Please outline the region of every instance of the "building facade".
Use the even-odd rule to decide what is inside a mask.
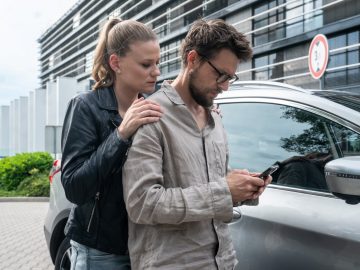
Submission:
[[[161,47],[160,75],[159,82],[175,77],[181,67],[178,48],[192,22],[198,18],[220,18],[226,20],[248,36],[254,48],[254,57],[252,61],[239,67],[238,76],[243,80],[268,80],[287,83],[305,88],[326,89],[335,89],[359,91],[360,81],[359,37],[360,29],[360,1],[356,0],[167,0],[118,0],[84,1],[80,0],[56,23],[45,32],[38,40],[40,45],[41,86],[45,87],[47,82],[54,80],[58,76],[76,78],[80,90],[89,89],[91,84],[91,70],[93,59],[93,54],[100,29],[108,18],[113,16],[125,19],[136,19],[152,27],[158,35]],[[329,60],[327,69],[321,81],[311,78],[308,67],[308,51],[311,40],[318,33],[324,34],[329,40]]]
[[[305,88],[346,90],[360,92],[360,0],[126,0],[80,0],[38,39],[40,50],[40,88],[30,92],[29,97],[20,97],[12,101],[8,107],[1,108],[0,123],[3,128],[0,137],[0,156],[13,155],[20,152],[48,151],[57,156],[61,155],[60,142],[62,123],[67,103],[72,96],[80,92],[90,90],[92,85],[91,72],[93,60],[93,54],[101,28],[110,17],[139,20],[153,28],[159,38],[161,50],[159,85],[163,80],[175,78],[181,67],[179,47],[191,24],[198,18],[221,18],[235,26],[238,30],[246,34],[251,41],[254,51],[253,60],[240,64],[237,74],[240,80],[261,80],[281,82]],[[321,79],[313,79],[308,69],[308,54],[311,41],[316,34],[326,35],[329,45],[329,57],[327,69]]]

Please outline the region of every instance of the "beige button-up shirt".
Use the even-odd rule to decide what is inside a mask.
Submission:
[[[161,105],[164,111],[162,118],[156,123],[145,125],[139,129],[134,137],[123,171],[123,177],[124,197],[129,217],[129,249],[133,270],[156,269],[172,270],[177,269],[207,270],[216,269],[232,270],[236,263],[235,253],[226,222],[231,221],[233,213],[232,198],[225,178],[228,159],[227,143],[224,129],[219,114],[210,111],[208,124],[203,130],[199,129],[192,115],[174,88],[169,83],[165,82],[162,88],[150,97]]]

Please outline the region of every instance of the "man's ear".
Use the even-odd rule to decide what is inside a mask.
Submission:
[[[188,53],[187,58],[187,63],[189,68],[195,67],[194,66],[195,64],[197,59],[199,59],[199,55],[198,54],[195,50],[192,50]]]
[[[111,54],[109,58],[109,64],[111,68],[115,73],[119,73],[121,72],[120,67],[120,61],[119,57],[115,54]]]

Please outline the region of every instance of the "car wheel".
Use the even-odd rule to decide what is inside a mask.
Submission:
[[[61,243],[57,252],[55,262],[55,270],[69,270],[70,268],[71,249],[70,240],[69,238],[65,237],[63,241]]]

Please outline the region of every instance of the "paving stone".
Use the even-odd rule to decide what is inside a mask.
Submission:
[[[40,202],[24,201],[19,202],[15,201],[6,202],[0,201],[0,270],[50,270],[54,269],[47,247],[43,231],[43,226],[48,207],[48,202],[44,201]]]

